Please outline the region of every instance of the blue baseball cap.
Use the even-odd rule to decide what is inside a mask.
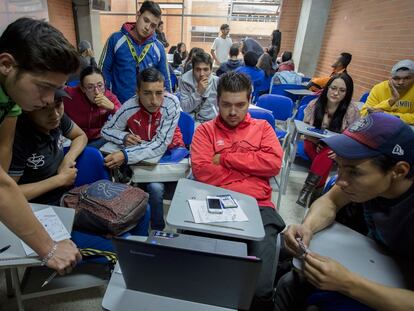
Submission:
[[[414,130],[408,125],[395,116],[388,114],[379,112],[377,113],[372,113],[365,117],[358,120],[349,126],[342,134],[323,139],[321,140],[325,143],[339,156],[346,159],[361,159],[374,157],[382,154],[392,158],[398,161],[405,161],[412,165],[414,161]]]

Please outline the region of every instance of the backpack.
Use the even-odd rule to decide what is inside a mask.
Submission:
[[[302,82],[302,78],[300,75],[293,71],[284,71],[280,72],[276,72],[273,77],[273,84],[293,84],[300,85]]]
[[[66,207],[75,209],[74,228],[81,231],[85,231],[109,237],[112,236],[117,236],[130,230],[135,227],[139,220],[145,213],[149,195],[141,189],[126,184],[114,183],[108,180],[99,180],[91,184],[74,188],[62,196],[60,205]]]

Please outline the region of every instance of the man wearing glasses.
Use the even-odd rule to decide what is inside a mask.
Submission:
[[[12,231],[29,245],[42,259],[42,263],[62,274],[69,273],[81,257],[74,243],[69,240],[54,242],[35,217],[22,193],[16,184],[5,172],[9,169],[12,153],[12,145],[14,137],[17,117],[20,113],[20,108],[26,111],[33,111],[53,104],[55,91],[63,86],[69,75],[77,70],[79,63],[77,52],[63,36],[63,34],[47,23],[29,18],[21,18],[9,25],[0,37],[0,157],[1,161],[0,176],[0,220]]]
[[[391,71],[391,78],[378,84],[373,87],[365,104],[361,110],[361,114],[365,117],[368,113],[377,112],[383,112],[397,116],[403,121],[411,125],[414,125],[414,61],[406,59],[408,60],[402,60],[394,65]]]
[[[65,112],[86,134],[88,138],[88,146],[94,147],[98,149],[106,143],[105,139],[101,137],[101,130],[106,121],[119,109],[121,105],[116,96],[110,91],[106,89],[102,72],[98,67],[88,66],[80,74],[80,85],[74,88],[69,87],[65,88],[71,98],[63,97]]]

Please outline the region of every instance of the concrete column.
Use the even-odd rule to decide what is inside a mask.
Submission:
[[[101,41],[101,37],[100,16],[98,11],[91,11],[90,0],[77,0],[73,1],[75,9],[74,11],[77,34],[78,43],[82,40],[86,40],[90,42],[94,51],[96,61],[98,62],[101,52],[103,48]]]
[[[293,55],[296,71],[301,72],[308,76],[313,77],[317,64],[319,58],[320,50],[331,5],[332,0],[303,0],[298,26]]]

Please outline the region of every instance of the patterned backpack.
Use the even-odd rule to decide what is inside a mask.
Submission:
[[[61,200],[61,206],[75,209],[75,213],[74,228],[81,231],[85,231],[109,237],[113,236],[117,236],[128,231],[136,226],[139,220],[145,213],[147,206],[148,198],[148,194],[139,188],[130,186],[126,184],[114,183],[108,180],[99,180],[91,184],[77,187],[71,190],[64,195]]]

